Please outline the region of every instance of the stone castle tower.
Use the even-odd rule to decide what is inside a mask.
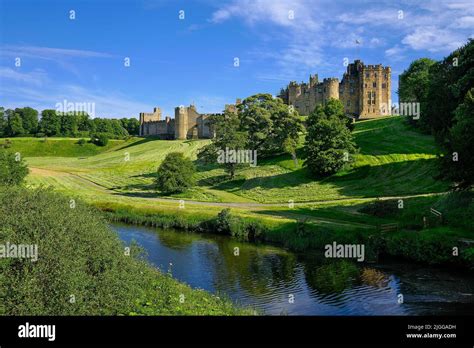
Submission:
[[[287,105],[293,105],[298,112],[302,115],[309,115],[318,104],[325,104],[331,97],[342,101],[347,114],[357,118],[372,118],[390,114],[389,113],[391,102],[391,71],[390,67],[382,67],[382,65],[365,65],[359,60],[355,60],[354,63],[349,64],[341,82],[336,78],[326,78],[321,82],[318,81],[318,75],[310,75],[309,83],[297,83],[293,81],[285,88],[281,90],[279,96]]]
[[[156,107],[153,113],[140,113],[139,117],[140,125],[140,136],[157,136],[163,139],[178,139],[182,140],[186,139],[211,138],[213,133],[212,133],[208,118],[212,114],[199,114],[194,105],[187,106],[189,107],[181,106],[175,108],[175,118],[171,119],[168,115],[165,120],[161,120],[161,112],[160,108]]]

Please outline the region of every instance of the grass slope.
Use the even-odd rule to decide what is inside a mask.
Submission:
[[[45,157],[75,157],[94,156],[112,149],[125,142],[122,140],[109,140],[109,142],[106,146],[100,147],[88,142],[82,145],[78,144],[79,139],[63,138],[43,138],[22,137],[18,138],[9,138],[11,145],[10,150],[14,152],[19,152],[24,157],[36,156]],[[0,144],[3,144],[7,141],[1,140]]]
[[[380,196],[395,196],[421,194],[447,191],[448,184],[434,179],[436,172],[435,164],[436,150],[432,137],[422,135],[410,129],[405,123],[402,117],[391,117],[383,119],[358,122],[354,133],[360,152],[352,169],[337,174],[322,180],[315,180],[309,177],[300,160],[296,168],[290,157],[284,155],[269,159],[260,160],[258,166],[254,168],[249,167],[240,171],[236,179],[228,181],[223,170],[217,166],[199,167],[198,186],[184,194],[173,196],[177,198],[207,202],[253,202],[272,203],[293,201],[304,202],[359,198],[372,198]],[[188,141],[166,141],[150,139],[143,139],[119,146],[92,157],[76,158],[27,157],[30,166],[50,170],[50,175],[37,175],[35,171],[29,179],[30,184],[55,184],[62,182],[61,186],[75,185],[82,178],[119,193],[144,197],[157,196],[152,190],[154,176],[157,168],[167,153],[179,150],[195,160],[198,150],[209,142],[208,140]],[[57,172],[67,172],[78,177],[65,176]],[[34,154],[33,150],[24,152]]]

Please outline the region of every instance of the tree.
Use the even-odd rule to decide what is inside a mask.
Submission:
[[[5,112],[4,107],[0,107],[0,137],[2,137],[6,135],[6,129],[7,123],[5,117]]]
[[[10,109],[5,112],[7,116],[6,133],[7,136],[15,136],[24,135],[25,131],[23,127],[23,123],[20,114],[17,113],[13,110]]]
[[[352,132],[355,127],[355,126],[351,117],[347,117],[344,110],[344,106],[342,102],[338,99],[330,98],[325,104],[323,107],[323,111],[327,118],[328,117],[335,116],[342,120],[345,124],[347,128]]]
[[[41,114],[41,119],[39,123],[39,127],[42,133],[48,136],[55,136],[60,135],[61,129],[61,121],[59,115],[57,115],[56,110],[49,109],[51,110],[43,110]]]
[[[66,113],[59,115],[60,119],[60,135],[63,136],[70,137],[74,137],[77,135],[78,131],[78,116],[76,116],[73,112],[71,113]]]
[[[431,67],[436,63],[434,60],[427,58],[421,58],[412,62],[408,68],[399,77],[399,86],[398,93],[400,101],[405,102],[420,102],[426,99],[427,92],[430,80],[429,73]]]
[[[240,122],[239,117],[234,113],[227,110],[223,114],[211,115],[210,120],[211,126],[215,132],[216,136],[212,139],[212,143],[202,148],[198,155],[199,159],[206,163],[219,163],[218,159],[220,153],[230,150],[243,150],[247,148],[247,143],[248,137],[247,132],[241,131]],[[221,164],[229,175],[231,180],[233,179],[238,168],[243,166],[243,164],[230,161],[223,161]]]
[[[466,95],[463,103],[458,106],[455,111],[454,124],[449,133],[446,153],[441,162],[442,176],[455,182],[457,188],[464,189],[470,189],[474,182],[474,158],[472,154],[474,153],[474,88],[471,88]]]
[[[29,107],[24,107],[26,108],[17,108],[15,109],[15,113],[19,114],[22,121],[22,126],[24,130],[25,133],[28,134],[32,135],[37,133],[38,127],[38,111],[34,109]]]
[[[128,118],[122,118],[120,120],[122,124],[123,128],[125,128],[129,134],[130,135],[139,135],[139,131],[140,125],[139,121],[135,118],[131,118],[127,119]]]
[[[308,123],[309,124],[304,147],[305,159],[304,165],[308,168],[311,174],[315,176],[323,176],[335,173],[350,161],[350,154],[355,152],[355,145],[351,134],[344,121],[340,118],[334,115],[328,117],[323,111],[323,107],[319,107],[309,116]]]
[[[427,101],[428,89],[430,82],[430,69],[436,62],[428,58],[422,58],[414,61],[410,64],[409,68],[402,73],[399,78],[399,86],[398,93],[400,102],[406,102],[411,103],[413,102],[420,103],[420,108],[424,109]],[[419,126],[425,131],[429,131],[429,129],[422,121],[416,120],[410,117],[408,119],[411,124]]]
[[[425,102],[421,104],[421,116],[420,120],[424,127],[430,130],[440,145],[444,146],[449,130],[453,124],[454,113],[458,105],[462,104],[466,94],[474,84],[474,40],[470,39],[468,43],[453,52],[443,60],[432,65],[430,71],[429,84]]]
[[[194,180],[193,176],[195,172],[195,168],[194,165],[190,159],[184,157],[183,153],[177,152],[172,152],[167,155],[157,171],[156,185],[159,190],[167,194],[183,192],[194,185]]]
[[[240,131],[247,133],[248,137],[247,143],[250,149],[259,151],[262,155],[269,154],[274,154],[280,152],[284,152],[283,143],[289,137],[297,142],[299,138],[299,134],[302,130],[302,124],[298,116],[297,111],[287,105],[279,98],[275,98],[269,94],[258,94],[244,99],[242,103],[238,105],[238,116],[240,120]]]
[[[6,150],[0,150],[0,185],[9,186],[19,185],[23,182],[29,171],[23,159],[17,154],[12,153]]]

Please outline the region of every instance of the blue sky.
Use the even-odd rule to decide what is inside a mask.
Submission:
[[[164,114],[173,116],[173,107],[195,103],[199,112],[220,112],[226,104],[259,92],[275,94],[291,80],[307,81],[310,73],[318,73],[319,77],[341,77],[345,70],[343,60],[360,58],[367,64],[392,65],[393,79],[392,101],[397,101],[396,91],[399,74],[415,59],[420,57],[441,58],[474,36],[474,7],[471,0],[393,1],[259,0],[195,1],[137,0],[52,1],[0,0],[0,105],[8,108],[30,106],[39,109],[53,108],[62,101],[95,103],[96,115],[102,117],[137,117],[140,111],[150,112],[154,106],[161,106]],[[130,67],[123,66],[127,56],[130,60]],[[234,58],[238,58],[241,65],[234,67]],[[75,19],[70,19],[70,10],[75,11]],[[184,11],[184,19],[179,19],[180,11]],[[16,58],[20,58],[21,66],[16,66]]]

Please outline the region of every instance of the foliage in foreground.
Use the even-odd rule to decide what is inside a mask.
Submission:
[[[22,183],[29,172],[27,166],[22,158],[9,151],[0,149],[0,185],[6,185],[10,186],[14,185],[18,185]]]
[[[78,201],[72,209],[70,199],[46,189],[29,190],[21,188],[0,188],[0,195],[0,239],[1,243],[38,244],[38,260],[35,262],[27,258],[0,258],[0,315],[178,315],[182,314],[205,315],[250,314],[250,312],[235,308],[232,303],[200,290],[194,290],[155,269],[140,259],[137,248],[133,247],[129,257],[118,238],[109,228],[98,212]],[[184,302],[180,303],[180,295],[184,295]]]

